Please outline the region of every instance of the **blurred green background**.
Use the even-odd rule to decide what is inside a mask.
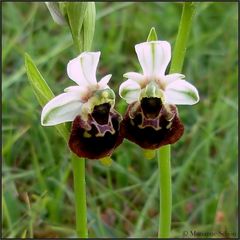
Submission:
[[[3,143],[2,148],[3,159],[2,178],[3,237],[68,237],[75,236],[75,219],[73,181],[68,149],[62,138],[58,136],[55,128],[40,126],[41,109],[29,85],[24,66],[24,53],[28,51],[46,80],[56,95],[62,92],[64,88],[74,84],[67,76],[66,69],[67,62],[77,55],[72,43],[71,36],[67,28],[55,25],[44,3],[10,3],[3,3],[2,67],[3,71],[2,94]],[[185,127],[185,134],[172,148],[173,209],[172,226],[172,237],[182,237],[184,232],[196,231],[200,232],[227,231],[233,237],[237,230],[237,97],[238,93],[237,80],[237,3],[206,3],[198,3],[183,70],[187,80],[194,84],[199,90],[201,101],[195,106],[179,106],[179,112]],[[158,186],[157,161],[144,159],[142,149],[126,140],[113,154],[114,164],[109,168],[96,161],[87,161],[86,171],[89,237],[156,237],[158,226],[159,192]],[[181,13],[181,3],[124,3],[118,2],[112,3],[96,3],[97,15],[96,29],[93,46],[93,50],[101,50],[102,53],[98,70],[99,77],[109,73],[113,74],[110,84],[116,91],[123,80],[123,73],[140,69],[134,49],[135,44],[145,41],[151,27],[155,26],[159,39],[168,40],[174,46]],[[116,109],[123,114],[127,105],[117,96]],[[219,232],[216,237],[224,237]]]

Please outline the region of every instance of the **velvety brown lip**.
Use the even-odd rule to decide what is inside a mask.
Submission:
[[[69,146],[72,151],[80,157],[91,159],[99,159],[107,156],[111,156],[115,148],[121,144],[123,140],[123,137],[121,137],[119,132],[120,128],[120,123],[122,119],[120,114],[114,110],[110,110],[109,104],[102,104],[95,107],[92,114],[89,114],[87,122],[85,121],[79,116],[76,117],[73,123],[70,137],[69,142]]]
[[[141,103],[137,102],[131,104],[128,108],[123,120],[121,124],[120,132],[122,136],[131,141],[137,144],[141,147],[145,149],[156,149],[164,145],[172,144],[179,140],[183,134],[184,130],[184,127],[179,117],[176,105],[171,105],[165,106],[161,104],[157,101],[152,98],[147,103],[144,99]],[[154,108],[150,109],[151,104]],[[166,110],[168,106],[169,110]]]

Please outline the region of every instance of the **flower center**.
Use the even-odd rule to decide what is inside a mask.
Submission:
[[[154,97],[148,97],[150,98],[144,97],[141,101],[141,107],[145,117],[148,118],[152,118],[150,119],[156,118],[159,114],[162,107],[162,102],[160,98]]]
[[[95,121],[101,125],[109,123],[108,122],[109,118],[109,114],[111,106],[109,103],[103,103],[105,104],[96,105],[93,110],[92,114],[91,114]]]

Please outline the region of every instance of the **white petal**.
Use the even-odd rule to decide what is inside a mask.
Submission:
[[[166,83],[166,85],[170,84],[175,81],[184,79],[185,77],[185,75],[177,73],[173,73],[173,74],[166,75],[163,77],[162,77]]]
[[[191,105],[196,104],[199,100],[199,95],[197,90],[193,85],[188,82],[184,80],[177,80],[168,85],[167,86],[165,92],[165,98],[166,102],[170,104],[185,105]]]
[[[63,93],[57,96],[48,102],[44,107],[42,111],[41,118],[41,124],[44,126],[51,126],[65,122],[73,121],[78,114],[80,113],[82,104],[80,101],[78,94],[70,92],[66,93]]]
[[[136,82],[130,79],[126,80],[128,81],[123,82],[120,86],[119,91],[119,95],[124,99],[125,99],[128,104],[134,103],[133,102],[138,100],[140,95],[141,89],[140,85]]]
[[[65,87],[64,92],[70,93],[77,94],[77,98],[81,101],[86,102],[89,94],[89,89],[86,87],[75,86],[71,86],[66,88]]]
[[[169,64],[171,57],[171,47],[168,41],[150,41],[150,42],[146,42],[135,45],[135,49],[140,63],[143,70],[144,75],[151,78],[151,77],[155,77],[164,75],[166,69],[168,64]]]
[[[80,86],[89,86],[94,85],[97,83],[96,78],[96,71],[100,56],[100,52],[84,52],[75,58],[68,62],[67,69],[68,76]]]
[[[124,77],[135,81],[139,83],[143,82],[145,78],[145,76],[139,73],[133,72],[129,72],[127,73],[126,73],[123,75]]]
[[[109,74],[107,75],[101,79],[98,83],[98,84],[101,90],[102,89],[108,88],[108,85],[107,85],[110,80],[112,76],[113,75]]]

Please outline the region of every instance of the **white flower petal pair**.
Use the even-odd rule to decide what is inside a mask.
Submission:
[[[144,74],[133,72],[124,73],[124,77],[129,78],[120,85],[119,92],[120,96],[130,104],[141,99],[141,92],[145,89],[147,85],[153,82],[157,84],[159,88],[163,93],[163,99],[165,103],[172,104],[192,105],[199,101],[199,97],[197,89],[191,84],[184,80],[185,76],[178,73],[164,75],[171,58],[171,45],[166,41],[151,41],[138,44],[135,47],[138,58]],[[42,125],[46,126],[50,126],[66,122],[73,121],[77,115],[80,115],[84,110],[89,109],[90,98],[92,98],[95,91],[107,89],[109,88],[108,83],[112,75],[111,74],[107,75],[97,82],[96,77],[96,71],[100,56],[100,52],[84,52],[70,61],[67,66],[67,73],[70,79],[79,85],[75,86],[71,86],[65,89],[65,93],[63,93],[54,98],[45,105],[42,111],[41,120]]]
[[[65,93],[60,94],[48,102],[44,107],[42,111],[41,118],[41,124],[44,126],[51,126],[65,122],[70,122],[74,120],[77,115],[81,114],[81,110],[84,104],[86,104],[96,90],[101,90],[109,88],[108,83],[112,75],[110,74],[104,77],[97,83],[96,76],[96,71],[100,56],[100,52],[84,52],[69,62],[67,66],[67,71],[68,75],[72,80],[78,84],[77,86],[71,86],[65,89]]]
[[[195,104],[199,101],[199,97],[197,89],[193,85],[188,82],[184,80],[185,76],[181,74],[177,73],[166,75],[165,74],[166,69],[170,61],[171,57],[171,48],[170,44],[166,41],[151,41],[138,44],[135,47],[138,59],[143,70],[143,74],[132,72],[125,73],[123,76],[129,79],[120,85],[119,91],[119,95],[129,104],[134,102],[140,100],[141,92],[146,86],[153,81],[157,83],[159,87],[164,93],[163,99],[167,104],[191,105]]]

